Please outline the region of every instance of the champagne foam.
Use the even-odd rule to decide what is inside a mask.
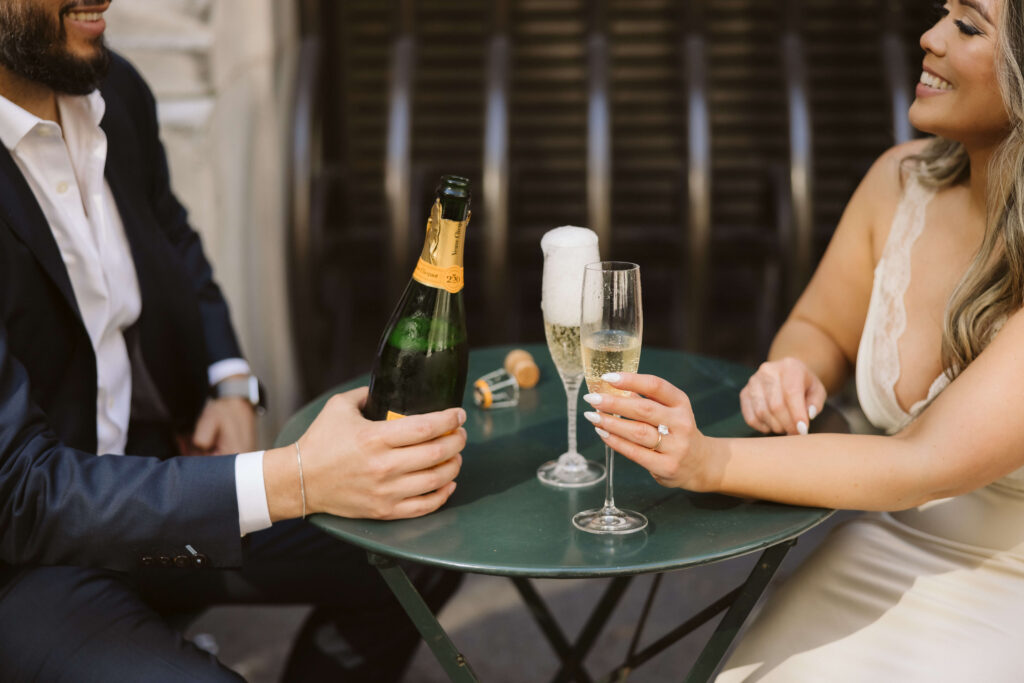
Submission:
[[[546,256],[555,249],[562,247],[592,246],[596,248],[598,244],[598,235],[590,229],[573,226],[562,226],[548,231],[542,236],[541,243],[542,250]]]
[[[600,261],[597,235],[589,229],[571,226],[563,226],[549,231],[542,236],[541,245],[544,257],[542,292],[542,311],[546,322],[566,326],[576,326],[580,325],[582,286],[585,265]]]

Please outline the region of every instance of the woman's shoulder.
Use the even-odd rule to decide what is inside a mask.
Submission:
[[[877,190],[884,190],[886,194],[891,194],[897,201],[902,194],[907,182],[914,170],[912,159],[923,152],[930,139],[916,139],[893,146],[880,155],[869,170],[865,177],[865,181],[877,186]]]
[[[867,218],[873,246],[872,250],[877,261],[886,240],[905,190],[914,172],[912,158],[922,152],[927,144],[928,139],[911,141],[890,147],[878,157],[866,174],[855,196],[855,200],[861,204]]]

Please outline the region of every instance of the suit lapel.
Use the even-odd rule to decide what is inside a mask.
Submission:
[[[34,195],[6,147],[0,146],[0,219],[6,222],[17,236],[28,248],[61,293],[75,314],[82,319],[67,271],[49,225]]]
[[[105,115],[99,124],[107,136],[107,153],[105,176],[115,200],[133,260],[144,306],[151,287],[151,250],[144,234],[143,226],[147,225],[144,209],[137,205],[137,199],[145,196],[133,174],[141,173],[137,167],[141,162],[128,153],[138,144],[129,134],[131,123],[121,109],[119,100],[107,95]]]

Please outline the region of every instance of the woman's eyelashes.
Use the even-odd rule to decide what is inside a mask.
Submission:
[[[982,31],[976,27],[968,23],[961,19],[955,19],[953,23],[961,33],[967,36],[973,36],[982,35]],[[935,9],[937,14],[936,23],[950,14],[948,3],[940,2],[935,2]]]
[[[968,36],[975,36],[983,34],[981,30],[963,21],[958,19],[953,22],[961,33]]]

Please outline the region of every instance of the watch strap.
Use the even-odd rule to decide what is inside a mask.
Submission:
[[[255,375],[244,377],[225,378],[210,388],[212,397],[218,399],[232,397],[237,397],[245,399],[255,408],[261,409],[265,407],[264,393],[261,385]]]

